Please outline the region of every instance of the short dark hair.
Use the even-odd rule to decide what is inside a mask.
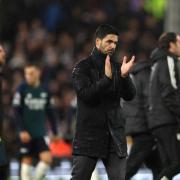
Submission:
[[[174,32],[166,32],[162,34],[159,39],[158,44],[159,48],[164,50],[168,50],[170,46],[171,41],[172,42],[175,43],[177,39],[177,34]]]
[[[41,70],[41,66],[37,63],[33,63],[29,62],[25,65],[25,69],[28,68],[34,67],[35,68]]]
[[[99,26],[98,27],[96,30],[95,35],[95,39],[98,38],[102,39],[109,34],[117,35],[118,37],[119,33],[118,29],[112,26],[112,25],[107,24],[103,24]]]

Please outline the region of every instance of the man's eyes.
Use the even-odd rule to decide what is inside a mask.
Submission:
[[[107,41],[107,43],[113,43],[117,45],[118,42],[111,41]]]

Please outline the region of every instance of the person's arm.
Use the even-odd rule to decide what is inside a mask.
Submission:
[[[78,96],[80,98],[84,101],[87,102],[91,101],[94,99],[98,98],[102,92],[106,90],[106,88],[110,86],[112,80],[105,75],[100,79],[97,81],[91,82],[89,76],[90,75],[89,70],[90,67],[84,62],[80,62],[74,69],[72,75],[73,85]]]
[[[57,136],[58,135],[57,124],[57,118],[58,120],[55,110],[54,105],[54,101],[51,95],[49,93],[48,97],[48,101],[46,107],[46,111],[48,118],[48,120],[50,124],[53,135]]]
[[[13,99],[13,104],[15,116],[15,119],[19,133],[19,136],[22,142],[27,143],[31,140],[31,137],[27,130],[26,130],[23,118],[23,104],[24,106],[23,100],[22,89],[23,91],[23,86],[20,86],[16,92]]]
[[[3,49],[2,45],[0,45],[0,137],[2,134],[3,118],[3,112],[2,97],[2,85],[3,71],[3,66],[5,63],[6,58],[6,54],[4,48]]]
[[[127,101],[130,100],[131,100],[135,97],[136,93],[136,89],[129,75],[130,70],[133,68],[135,61],[135,56],[131,56],[133,57],[128,61],[126,56],[124,56],[123,59],[122,64],[119,64],[120,81],[121,95],[122,98]]]
[[[0,138],[2,136],[2,132],[3,120],[3,111],[2,98],[2,75],[1,66],[0,69]]]
[[[21,91],[21,86],[16,92],[13,98],[13,104],[15,116],[15,120],[17,124],[18,129],[21,133],[21,131],[25,131],[25,127],[23,119],[23,97]]]
[[[170,68],[170,65],[169,67],[167,61],[164,61],[160,62],[158,67],[159,69],[159,74],[160,90],[162,99],[166,106],[169,110],[170,112],[179,117],[180,117],[180,98],[179,91],[177,85],[177,80],[175,74],[175,64],[173,59],[171,59],[173,64]]]
[[[48,108],[47,110],[47,114],[49,122],[50,123],[53,135],[56,135],[54,136],[58,135],[57,124],[57,120],[54,110],[52,108]]]

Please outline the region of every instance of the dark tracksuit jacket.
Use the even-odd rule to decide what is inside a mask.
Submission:
[[[149,109],[150,115],[148,119],[148,125],[150,129],[156,128],[160,126],[171,124],[177,124],[179,120],[180,114],[180,103],[179,82],[178,74],[177,61],[177,57],[169,53],[162,50],[156,49],[152,54],[152,59],[153,63],[152,68],[150,79],[149,94]]]

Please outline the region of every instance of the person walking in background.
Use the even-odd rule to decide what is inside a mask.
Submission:
[[[137,172],[140,167],[141,167],[143,163],[152,170],[153,178],[155,180],[157,180],[160,169],[159,155],[157,149],[155,140],[148,128],[148,105],[149,83],[149,79],[151,68],[151,61],[147,60],[139,60],[135,65],[131,71],[131,77],[136,87],[136,94],[135,98],[131,101],[123,101],[123,111],[125,116],[126,122],[126,134],[132,138],[133,143],[127,160],[126,175],[126,180],[130,180]]]
[[[118,31],[110,25],[105,24],[98,27],[95,34],[95,46],[90,56],[84,60],[80,61],[75,67],[72,73],[72,78],[74,87],[77,94],[77,116],[76,131],[73,143],[73,157],[72,180],[90,180],[93,171],[98,159],[102,160],[105,166],[109,179],[114,180],[118,179],[123,180],[125,179],[127,148],[125,134],[125,124],[120,105],[120,99],[131,100],[135,97],[135,88],[128,74],[134,64],[134,56],[128,63],[126,57],[124,57],[122,64],[115,62],[114,54],[118,41]]]
[[[7,180],[8,172],[8,168],[6,156],[4,144],[3,139],[2,129],[3,123],[3,113],[2,96],[2,81],[3,65],[5,64],[6,54],[4,49],[2,45],[0,43],[0,176],[2,180]]]
[[[41,71],[37,65],[31,64],[25,67],[25,82],[18,87],[17,91],[14,96],[13,105],[15,110],[16,118],[19,128],[20,147],[21,163],[21,170],[20,175],[22,180],[41,180],[44,176],[49,167],[52,162],[51,154],[47,144],[45,140],[46,132],[46,114],[47,114],[52,130],[55,139],[57,132],[56,118],[53,111],[53,102],[49,92],[41,85],[40,79]],[[33,179],[31,173],[32,159],[35,157],[39,157],[40,161],[37,165],[34,178]]]
[[[157,145],[163,167],[161,172],[158,179],[164,180],[168,180],[172,179],[172,177],[180,172],[180,156],[178,148],[178,143],[179,139],[177,136],[177,130],[180,125],[179,118],[180,120],[180,102],[179,85],[179,81],[177,67],[177,59],[180,54],[180,36],[173,32],[167,32],[169,33],[164,33],[160,36],[158,44],[158,48],[152,52],[151,59],[153,62],[150,78],[149,101],[150,108],[149,106],[150,115],[148,119],[148,125],[152,133],[157,140]]]

